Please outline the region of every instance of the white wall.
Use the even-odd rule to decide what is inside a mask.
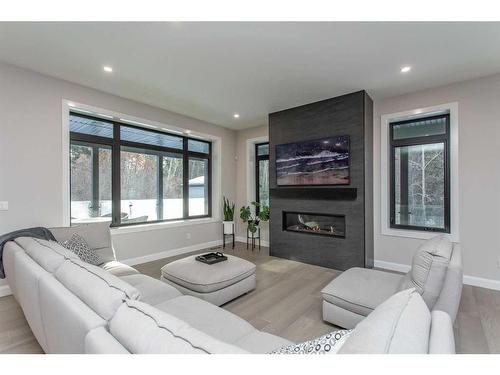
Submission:
[[[500,257],[500,136],[500,74],[492,76],[458,83],[375,102],[374,116],[374,170],[375,260],[380,261],[409,265],[413,253],[422,240],[381,235],[380,208],[380,119],[382,115],[394,113],[458,101],[459,151],[459,224],[460,240],[463,251],[464,273],[469,276],[490,279],[500,281],[499,261]]]
[[[153,107],[9,65],[0,63],[0,201],[9,201],[9,211],[0,211],[0,233],[5,233],[16,229],[34,226],[57,226],[63,223],[62,121],[62,100],[65,99],[129,115],[220,137],[222,141],[222,174],[221,178],[222,194],[233,200],[237,198],[234,181],[236,163],[234,157],[235,153],[236,135],[235,131]],[[190,227],[186,226],[167,229],[156,229],[134,233],[113,234],[113,238],[118,258],[126,259],[203,243],[220,240],[221,228],[219,222],[202,226]],[[213,211],[219,213],[221,208],[214,204]],[[191,233],[191,240],[187,239],[187,233]]]
[[[268,138],[268,126],[261,126],[253,128],[237,131],[236,154],[237,161],[236,178],[236,210],[235,208],[236,232],[237,236],[246,241],[246,226],[239,217],[239,210],[242,206],[247,205],[255,199],[255,188],[253,188],[255,181],[255,158],[254,152],[248,152],[248,142],[252,140]],[[268,243],[269,239],[269,223],[261,223],[261,239],[263,243]]]

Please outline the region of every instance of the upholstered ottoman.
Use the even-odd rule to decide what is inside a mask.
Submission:
[[[247,293],[254,289],[256,285],[255,271],[256,267],[253,263],[237,257],[225,254],[228,259],[222,262],[210,265],[195,260],[196,255],[191,256],[166,264],[161,270],[161,280],[175,287],[182,293],[194,296],[219,306],[232,300],[237,297]]]

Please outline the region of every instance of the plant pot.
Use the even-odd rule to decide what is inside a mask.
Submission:
[[[233,234],[234,230],[234,221],[223,221],[223,231],[225,235],[229,235]]]

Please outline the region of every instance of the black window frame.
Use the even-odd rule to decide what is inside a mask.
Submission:
[[[426,116],[400,121],[389,122],[390,162],[390,228],[430,232],[446,233],[450,234],[451,226],[450,203],[451,199],[450,192],[450,177],[451,173],[450,164],[450,113],[436,115]],[[437,144],[444,143],[444,228],[431,227],[401,224],[395,224],[396,211],[395,196],[396,190],[395,171],[395,151],[397,147],[401,147],[430,144]],[[445,134],[422,136],[394,140],[394,126],[401,125],[421,121],[437,119],[445,118]],[[401,191],[408,190],[408,178],[400,178],[401,182],[405,181],[406,188],[402,183]],[[401,174],[404,175],[404,168],[407,176],[407,163],[400,163],[404,167]],[[401,200],[404,195],[407,200],[408,193],[405,194],[401,193]]]
[[[255,146],[255,190],[256,194],[255,201],[256,202],[260,204],[260,161],[267,160],[269,161],[269,151],[267,154],[263,155],[259,155],[259,146],[268,145],[269,147],[269,142],[262,142],[260,143],[256,143]],[[257,207],[257,211],[258,213],[258,209]]]
[[[212,217],[212,142],[201,139],[135,125],[123,122],[82,113],[75,111],[70,111],[70,115],[113,124],[113,138],[73,132],[70,131],[70,145],[77,144],[93,147],[98,147],[99,145],[110,146],[112,158],[111,169],[112,192],[111,199],[112,204],[111,227],[115,227],[150,224],[183,220],[206,218]],[[183,161],[183,216],[178,218],[154,220],[134,223],[121,223],[121,154],[123,147],[158,156],[157,217],[163,217],[163,157],[173,154],[179,155]],[[208,178],[206,182],[208,194],[207,215],[189,215],[189,158],[203,159],[208,161]],[[120,139],[120,126],[135,128],[155,133],[164,134],[182,138],[183,144],[182,149],[173,148],[123,140]],[[208,153],[197,152],[188,150],[188,139],[208,144]],[[99,187],[95,186],[98,179],[98,168],[93,168],[93,199],[99,196]]]

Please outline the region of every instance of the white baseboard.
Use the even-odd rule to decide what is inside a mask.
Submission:
[[[488,279],[474,276],[464,275],[463,278],[463,284],[468,285],[489,289],[496,290],[500,290],[500,280]],[[395,271],[407,273],[411,267],[408,265],[396,263],[374,260],[374,266],[380,268]]]
[[[239,242],[246,243],[247,239],[244,237],[236,236],[235,239],[235,241]],[[269,247],[269,241],[261,240],[261,246],[268,247]],[[256,242],[258,245],[257,241],[256,239]]]
[[[464,284],[474,286],[495,290],[500,290],[500,282],[499,280],[487,279],[479,277],[464,275],[463,280],[464,280]]]
[[[149,262],[165,258],[183,254],[204,249],[223,245],[222,244],[222,240],[217,240],[215,241],[207,242],[189,246],[181,248],[173,249],[151,254],[146,255],[138,257],[130,258],[123,260],[119,260],[123,263],[131,266],[135,265]]]
[[[0,286],[0,297],[2,297],[7,296],[12,294],[10,287],[7,285],[4,285]]]

